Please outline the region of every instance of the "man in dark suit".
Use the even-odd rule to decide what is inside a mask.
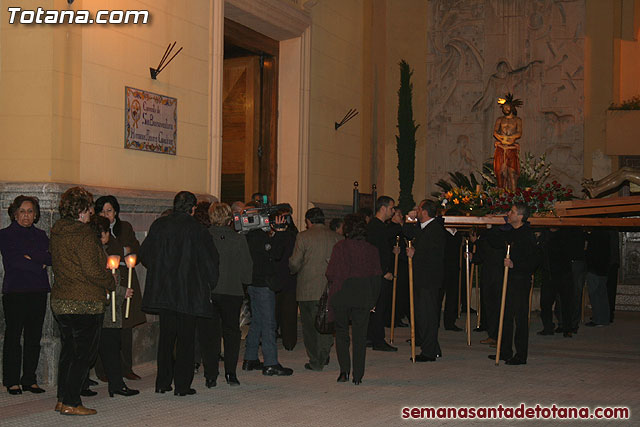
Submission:
[[[414,280],[414,296],[417,343],[421,346],[422,352],[416,356],[416,362],[434,361],[442,354],[438,339],[438,328],[440,312],[440,301],[439,294],[444,282],[444,250],[446,242],[446,230],[440,221],[435,220],[436,212],[436,204],[427,200],[423,200],[414,211],[409,212],[409,219],[417,220],[417,224],[405,224],[404,233],[408,238],[415,238],[414,248],[407,248],[407,256],[413,258]]]
[[[367,337],[373,346],[373,350],[382,351],[397,351],[397,348],[390,345],[385,341],[385,325],[388,320],[385,315],[390,312],[393,274],[394,274],[393,252],[394,250],[391,238],[391,231],[385,222],[391,218],[393,214],[395,201],[390,197],[386,196],[380,196],[376,201],[376,211],[375,215],[367,225],[367,241],[376,247],[379,253],[383,279],[379,296],[376,304],[375,311],[370,314]]]
[[[211,291],[217,286],[219,257],[211,235],[193,216],[197,201],[195,195],[186,191],[181,191],[174,198],[172,213],[155,220],[151,226],[149,232],[140,249],[139,256],[142,263],[147,269],[146,286],[142,303],[142,310],[147,313],[159,314],[160,322],[157,363],[156,392],[163,393],[172,390],[171,383],[175,384],[174,394],[181,396],[196,394],[195,389],[191,388],[194,372],[194,343],[197,317],[212,318],[213,308],[211,301]],[[173,359],[175,347],[175,363]]]

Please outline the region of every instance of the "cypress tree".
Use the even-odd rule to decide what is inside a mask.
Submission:
[[[412,190],[415,174],[415,154],[416,142],[415,135],[419,125],[416,125],[413,119],[412,102],[412,88],[411,77],[413,73],[407,61],[401,60],[399,64],[400,68],[400,87],[398,91],[398,134],[396,137],[398,160],[398,166],[400,191],[398,203],[403,212],[407,212],[415,206],[415,202],[412,194]]]

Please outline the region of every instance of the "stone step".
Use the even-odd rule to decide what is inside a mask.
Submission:
[[[617,294],[620,295],[640,295],[640,285],[618,285],[617,290]]]

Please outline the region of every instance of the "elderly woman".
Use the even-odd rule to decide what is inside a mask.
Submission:
[[[232,210],[226,203],[212,203],[209,208],[209,216],[211,223],[209,230],[220,257],[218,283],[212,294],[213,310],[213,318],[197,318],[198,330],[203,358],[206,386],[210,388],[216,386],[217,382],[219,358],[221,345],[221,336],[224,340],[225,357],[224,355],[225,379],[228,385],[240,385],[236,373],[236,367],[239,355],[241,333],[238,322],[244,294],[243,285],[251,283],[252,277],[252,259],[245,236],[237,233],[230,227],[232,220]]]
[[[364,373],[366,349],[366,337],[370,311],[375,306],[380,290],[381,270],[378,251],[375,247],[366,241],[366,223],[360,215],[347,215],[343,227],[346,239],[335,244],[327,269],[326,274],[328,280],[330,317],[335,321],[336,339],[336,350],[340,367],[338,382],[348,382],[351,370],[349,324],[351,320],[353,343],[353,383],[357,385],[361,383]]]
[[[62,346],[60,356],[58,372],[58,403],[55,409],[66,415],[91,415],[97,412],[93,409],[86,408],[82,404],[80,394],[89,369],[96,359],[107,298],[107,294],[116,289],[116,281],[107,267],[107,258],[95,234],[87,224],[90,220],[93,201],[92,194],[80,187],[72,187],[62,194],[59,206],[60,219],[52,226],[50,248],[55,279],[51,294],[51,309],[60,329]]]
[[[37,384],[36,373],[40,352],[40,344],[47,301],[47,295],[50,289],[46,266],[51,265],[51,256],[49,252],[49,240],[45,232],[35,227],[41,215],[37,198],[19,195],[10,206],[8,212],[12,222],[7,228],[0,230],[0,251],[2,255],[4,268],[3,303],[5,322],[5,331],[3,351],[3,383],[11,395],[21,394],[23,390],[35,393],[45,392]],[[25,342],[22,349],[20,342],[21,336]]]
[[[117,199],[113,195],[108,195],[97,198],[95,205],[95,213],[108,219],[110,224],[110,231],[111,237],[109,246],[117,245],[124,247],[124,255],[135,254],[139,252],[140,244],[130,223],[119,218],[120,206]],[[129,318],[124,318],[124,308],[122,311],[122,341],[121,348],[122,370],[124,377],[130,380],[139,380],[140,376],[133,372],[132,368],[133,360],[132,350],[133,344],[133,338],[132,329],[137,326],[146,322],[146,315],[141,311],[142,295],[137,275],[135,269],[132,272],[132,288],[134,292],[131,300]],[[106,376],[101,370],[101,366],[97,365],[97,374],[101,380],[105,380]],[[120,265],[124,265],[123,260]]]

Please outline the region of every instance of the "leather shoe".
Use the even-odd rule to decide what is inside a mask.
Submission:
[[[216,387],[217,383],[217,378],[212,378],[210,379],[206,379],[205,384],[207,388],[211,388]]]
[[[587,323],[585,323],[585,326],[590,327],[603,327],[606,325],[598,324],[594,323],[596,322],[591,321]]]
[[[109,396],[114,398],[114,394],[120,395],[126,397],[136,395],[140,393],[139,390],[131,389],[125,385],[121,388],[116,390],[109,390]]]
[[[258,359],[259,360],[244,360],[242,366],[242,370],[249,371],[255,370],[264,368],[263,367],[263,363]]]
[[[132,380],[140,380],[141,378],[140,376],[133,372],[130,372],[123,376],[127,379]]]
[[[98,412],[94,409],[87,408],[81,405],[75,407],[63,405],[62,404],[60,412],[63,415],[93,415]]]
[[[385,342],[382,343],[384,344],[375,345],[374,343],[373,348],[373,350],[376,351],[395,352],[398,350],[397,347],[392,346]]]
[[[517,356],[514,356],[505,362],[507,366],[508,365],[521,365],[526,364],[526,360],[523,360]]]
[[[505,362],[512,358],[510,357],[506,357],[503,355],[501,355],[500,358],[500,360],[505,361]],[[492,355],[488,355],[488,358],[495,361],[496,357],[496,355],[494,354]]]
[[[59,412],[61,411],[63,405],[62,402],[57,402],[55,407],[54,410],[54,411]]]
[[[322,371],[322,368],[318,369],[313,368],[311,364],[309,363],[305,363],[304,367],[306,370],[315,371]]]
[[[30,387],[22,386],[22,390],[25,392],[30,392],[36,394],[44,393],[46,391],[45,390],[41,388],[36,384],[32,384],[34,385],[28,386]]]
[[[228,385],[229,384],[231,386],[238,386],[241,384],[240,383],[235,373],[231,373],[229,374],[225,374],[225,378]]]
[[[435,357],[431,357],[421,354],[417,355],[416,354],[415,361],[418,362],[431,362],[436,361],[436,359]]]
[[[173,390],[174,389],[170,386],[166,387],[157,387],[156,385],[155,392],[158,393],[164,394],[165,392],[169,392]]]
[[[266,366],[264,366],[262,370],[262,374],[266,376],[288,376],[292,375],[293,371],[292,369],[283,367],[279,364],[278,365]]]
[[[188,395],[192,395],[196,394],[196,390],[192,388],[189,388],[188,391],[184,392],[182,392],[174,391],[174,395],[183,397]]]
[[[94,396],[98,394],[96,391],[91,390],[89,388],[82,390],[80,393],[81,396],[88,397]]]
[[[359,379],[353,378],[352,383],[353,381],[354,385],[358,385],[361,384],[362,380],[363,379]]]
[[[463,328],[456,327],[458,326],[454,325],[450,327],[445,327],[445,330],[458,332],[463,330],[461,329]]]
[[[337,380],[337,382],[348,382],[349,378],[349,373],[341,372]]]
[[[9,394],[14,395],[20,395],[22,394],[22,390],[18,387],[19,388],[13,388],[7,387],[7,390]]]
[[[498,341],[490,337],[480,341],[481,344],[494,344],[494,346],[497,342]]]
[[[565,337],[572,338],[573,335],[572,332],[564,332],[563,335]]]
[[[544,329],[542,330],[537,332],[537,335],[547,336],[548,335],[554,335],[555,332],[552,330],[548,330]]]

